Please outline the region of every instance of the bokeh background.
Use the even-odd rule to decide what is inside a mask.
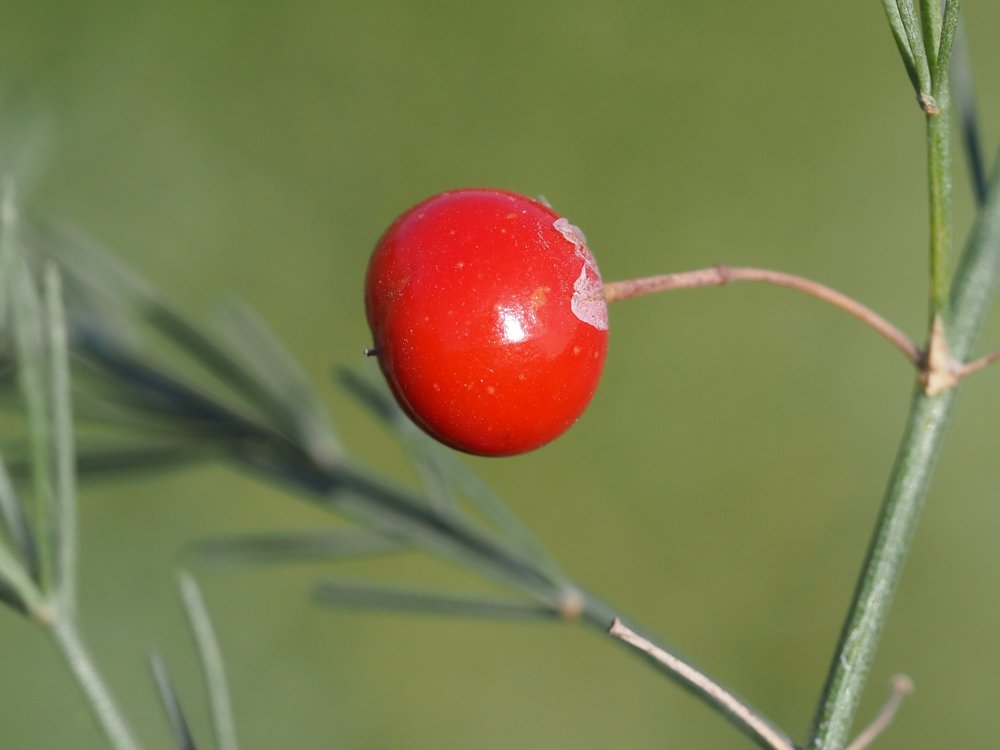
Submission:
[[[544,196],[586,232],[608,280],[727,263],[775,267],[812,277],[854,294],[918,337],[926,320],[926,208],[922,122],[878,3],[693,3],[676,0],[449,2],[69,2],[5,0],[0,9],[0,158],[30,212],[74,224],[102,242],[187,311],[201,317],[222,294],[244,297],[273,326],[318,384],[351,451],[380,470],[411,479],[404,453],[329,377],[335,365],[370,369],[360,287],[370,247],[394,215],[430,193],[457,186],[496,186]],[[512,506],[572,574],[634,615],[754,702],[801,740],[807,730],[902,428],[914,374],[895,351],[843,314],[784,290],[739,286],[632,301],[612,310],[612,345],[604,381],[589,412],[566,436],[535,454],[504,460],[466,459]],[[589,631],[558,625],[497,624],[315,609],[307,596],[324,565],[291,568],[216,570],[199,575],[224,646],[244,748],[748,748],[749,742],[683,691]],[[1000,376],[992,371],[967,384],[865,700],[864,720],[881,704],[890,675],[905,670],[918,687],[880,748],[995,747],[1000,649],[997,423]],[[152,645],[166,653],[199,733],[209,734],[203,690],[173,585],[178,551],[189,540],[214,533],[309,527],[329,519],[295,498],[218,466],[86,486],[82,499],[82,601],[85,633],[147,747],[167,747],[167,734],[144,662]],[[9,748],[103,748],[84,703],[43,634],[1,611],[0,747]],[[967,10],[988,152],[997,139],[1000,5],[971,2]],[[475,580],[416,557],[351,564],[342,571],[379,580],[473,588]],[[956,214],[963,237],[971,214],[967,177],[959,164]],[[985,335],[1000,342],[996,313]]]

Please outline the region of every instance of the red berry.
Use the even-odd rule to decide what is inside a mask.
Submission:
[[[380,366],[398,403],[428,434],[459,450],[490,457],[532,451],[563,433],[583,412],[597,387],[607,350],[607,310],[600,274],[581,231],[543,204],[516,193],[484,189],[463,189],[435,195],[403,213],[379,239],[370,261],[365,284],[366,312]]]

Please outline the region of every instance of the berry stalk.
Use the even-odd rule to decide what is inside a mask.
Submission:
[[[897,327],[873,310],[841,292],[809,279],[782,272],[760,268],[718,265],[693,271],[604,283],[605,299],[610,303],[647,294],[699,287],[718,286],[740,281],[761,282],[797,290],[833,305],[866,324],[886,339],[912,363],[919,367],[923,364],[923,355],[917,345]]]

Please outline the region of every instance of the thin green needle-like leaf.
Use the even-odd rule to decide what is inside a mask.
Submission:
[[[112,310],[114,319],[139,315],[139,309],[154,295],[152,287],[143,280],[127,266],[105,250],[99,243],[84,234],[76,227],[49,224],[41,227],[32,224],[31,247],[42,257],[55,260],[66,276],[72,278],[79,293],[73,297],[75,302]]]
[[[944,13],[944,24],[941,30],[941,45],[934,68],[934,77],[932,83],[932,92],[935,96],[939,95],[942,89],[948,82],[948,72],[951,67],[951,58],[954,53],[955,41],[958,31],[958,23],[961,16],[962,5],[961,0],[949,0]]]
[[[200,590],[193,577],[182,573],[179,579],[180,592],[185,612],[195,640],[207,688],[216,741],[218,750],[238,750],[238,745],[229,692],[221,650],[208,612]]]
[[[9,607],[16,612],[26,615],[28,614],[28,608],[22,599],[12,587],[0,577],[0,602]]]
[[[942,15],[941,0],[920,0],[920,17],[924,46],[927,53],[929,66],[932,71],[937,68],[938,52],[941,42]]]
[[[458,499],[450,481],[450,470],[445,459],[444,448],[430,438],[407,417],[385,390],[350,370],[342,368],[338,370],[340,382],[363,405],[386,424],[407,449],[419,474],[429,503],[441,513],[453,513],[457,511]]]
[[[214,341],[181,315],[157,300],[149,300],[143,307],[143,313],[153,327],[191,356],[195,362],[240,394],[247,403],[273,422],[280,423],[287,421],[287,415],[283,404],[257,380],[235,359]]]
[[[920,84],[914,59],[896,0],[882,0],[883,7],[890,25],[891,30],[906,72],[916,93],[920,91]]]
[[[443,454],[444,450],[441,446],[428,444],[428,439],[414,424],[406,425],[400,422],[396,431],[399,438],[407,448],[429,501],[442,512],[457,512],[458,498],[450,480],[448,463]]]
[[[328,418],[328,411],[300,364],[288,351],[271,329],[250,309],[243,303],[232,300],[217,313],[216,321],[225,336],[225,342],[233,351],[244,368],[280,406],[284,414],[291,417],[296,432],[311,456],[324,465],[334,464],[344,451]]]
[[[46,592],[51,591],[54,573],[52,543],[54,502],[52,442],[50,408],[45,361],[45,341],[42,309],[35,287],[35,282],[24,259],[18,256],[14,264],[15,272],[12,276],[14,308],[13,319],[18,361],[18,377],[21,393],[27,410],[32,476],[34,491],[33,522],[38,550],[40,587]]]
[[[976,103],[975,86],[964,23],[960,21],[956,30],[950,70],[951,74],[951,92],[954,111],[957,115],[976,202],[981,206],[986,201],[988,167],[984,158],[981,144]]]
[[[12,482],[5,462],[0,454],[0,513],[6,533],[18,555],[26,567],[29,575],[33,578],[37,576],[38,568],[37,550],[30,526],[23,507]]]
[[[960,18],[961,0],[948,0],[944,10],[943,27],[939,29],[940,39],[940,45],[933,69],[932,92],[933,96],[939,96],[943,85],[947,83],[949,70],[952,63],[953,50]]]
[[[75,325],[77,336],[84,340],[91,331],[100,331],[102,336],[119,342],[119,346],[134,345],[141,339],[136,324],[143,319],[142,307],[152,294],[151,289],[129,269],[114,260],[97,243],[74,228],[33,224],[24,228],[24,243],[31,254],[41,261],[55,261],[63,275],[66,306]]]
[[[0,585],[3,589],[3,600],[19,611],[24,612],[30,611],[39,612],[42,607],[42,596],[20,560],[14,554],[5,544],[0,543]]]
[[[258,426],[241,416],[226,411],[226,406],[215,402],[205,393],[189,389],[178,381],[167,378],[164,373],[146,368],[127,355],[111,350],[101,352],[91,343],[92,349],[76,358],[80,364],[74,376],[75,414],[79,421],[103,428],[118,428],[127,444],[168,445],[171,441],[188,449],[189,453],[202,452],[219,453],[219,431],[257,430]]]
[[[988,306],[994,298],[1000,281],[1000,158],[994,164],[987,193],[987,199],[979,213],[956,271],[952,294],[952,323],[950,334],[951,353],[960,361],[965,361],[970,355],[972,346],[983,323]]]
[[[418,429],[396,404],[386,391],[346,368],[339,372],[341,381],[358,400],[384,421],[404,442],[416,459],[435,480],[427,486],[428,493],[437,485],[442,485],[448,493],[448,499],[436,505],[450,509],[454,504],[454,493],[458,492],[483,514],[505,539],[514,544],[543,567],[551,577],[557,580],[569,581],[532,534],[497,495],[449,449],[442,446]]]
[[[924,44],[920,23],[911,0],[896,0],[896,4],[909,47],[913,58],[918,84],[918,93],[930,94],[930,69]]]
[[[85,446],[77,450],[75,460],[77,477],[96,478],[105,478],[137,473],[146,473],[165,470],[219,457],[222,453],[215,445],[200,447],[197,443],[189,446],[167,445],[149,445],[135,444],[145,438],[138,438],[129,445],[123,441],[95,446]],[[9,473],[17,479],[30,474],[30,460],[17,457],[9,461]]]
[[[557,582],[521,551],[509,546],[490,531],[461,516],[439,513],[412,491],[388,481],[365,467],[346,460],[333,471],[291,467],[258,462],[256,454],[243,455],[246,466],[280,477],[312,493],[314,502],[378,532],[407,541],[432,553],[479,571],[493,579],[512,584],[545,602],[564,597],[569,586],[561,581]]]
[[[59,274],[54,265],[48,264],[44,274],[44,292],[49,329],[47,338],[53,446],[53,468],[54,506],[53,510],[54,558],[56,592],[65,616],[73,617],[76,597],[75,573],[77,562],[77,536],[75,445],[70,391],[69,348],[62,298],[62,289]]]
[[[13,185],[10,180],[5,180],[0,187],[0,245],[0,331],[6,332],[7,319],[10,295],[8,291],[11,268],[15,254],[16,208]]]
[[[333,561],[388,554],[407,549],[407,545],[366,529],[339,529],[330,531],[310,531],[222,536],[198,540],[188,548],[189,555],[198,563],[216,565],[278,564],[298,562]]]
[[[104,378],[108,389],[114,389],[115,397],[146,419],[157,420],[168,428],[189,434],[189,439],[203,440],[226,438],[232,445],[248,439],[268,439],[287,446],[288,439],[250,413],[241,411],[158,366],[141,359],[134,353],[118,348],[115,342],[92,337],[86,344],[86,351],[81,354],[81,360]]]
[[[174,425],[199,432],[214,432],[220,429],[256,433],[275,429],[261,420],[261,404],[267,403],[265,395],[256,389],[251,399],[239,388],[251,382],[251,378],[217,345],[158,299],[147,286],[100,249],[82,238],[62,232],[56,238],[34,234],[32,249],[42,256],[56,259],[66,275],[67,292],[72,285],[72,309],[74,318],[83,322],[78,331],[78,351],[82,361],[110,393],[112,402],[122,404],[160,424]],[[228,396],[240,397],[236,405],[211,389],[196,387],[150,364],[149,354],[139,352],[134,345],[136,320],[144,321],[189,355],[190,360],[232,388]]]
[[[524,602],[506,598],[452,593],[400,587],[392,587],[355,581],[329,580],[318,584],[314,590],[314,601],[322,605],[399,612],[492,619],[555,619],[561,617],[558,609],[531,602]]]
[[[208,445],[201,447],[196,444],[188,446],[170,444],[162,445],[138,445],[133,444],[99,448],[85,447],[78,450],[76,460],[78,476],[94,477],[143,472],[161,471],[215,458],[218,452],[215,446]]]
[[[154,651],[149,655],[149,661],[154,683],[161,701],[173,738],[178,750],[198,750],[195,742],[178,695],[174,687],[165,663],[160,654]]]

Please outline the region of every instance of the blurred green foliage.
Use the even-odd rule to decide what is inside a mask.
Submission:
[[[403,452],[330,378],[331,365],[369,368],[360,284],[369,250],[388,221],[414,201],[449,186],[484,185],[543,195],[586,231],[607,279],[726,263],[782,268],[849,291],[918,337],[926,318],[926,207],[922,123],[879,6],[846,3],[518,2],[89,3],[7,0],[0,7],[0,167],[16,176],[29,211],[75,224],[120,255],[180,306],[197,314],[226,293],[244,297],[270,322],[320,385],[352,452],[380,468],[409,478]],[[604,381],[588,414],[563,439],[533,455],[503,460],[470,459],[572,574],[646,622],[801,738],[807,729],[901,431],[913,373],[896,352],[844,315],[783,290],[734,286],[629,302],[612,310],[612,348]],[[306,596],[322,565],[287,569],[216,570],[200,578],[226,654],[243,747],[475,748],[746,747],[748,741],[673,685],[580,628],[317,611]],[[870,686],[864,716],[881,702],[890,674],[905,670],[918,686],[882,748],[991,746],[1000,659],[1000,607],[988,582],[999,563],[995,409],[1000,383],[991,371],[968,383]],[[275,488],[211,467],[89,486],[82,496],[81,610],[92,647],[147,746],[163,747],[167,736],[144,660],[151,645],[161,647],[202,735],[208,727],[196,665],[172,582],[180,546],[207,534],[305,527],[328,518]],[[101,748],[82,700],[42,636],[11,615],[0,617],[6,660],[0,688],[0,746]],[[969,3],[969,26],[989,153],[997,135],[1000,7]],[[437,563],[415,558],[346,564],[345,572],[436,585],[474,585]],[[963,232],[970,216],[967,182],[960,167],[957,215]],[[1000,341],[996,314],[985,340]]]

